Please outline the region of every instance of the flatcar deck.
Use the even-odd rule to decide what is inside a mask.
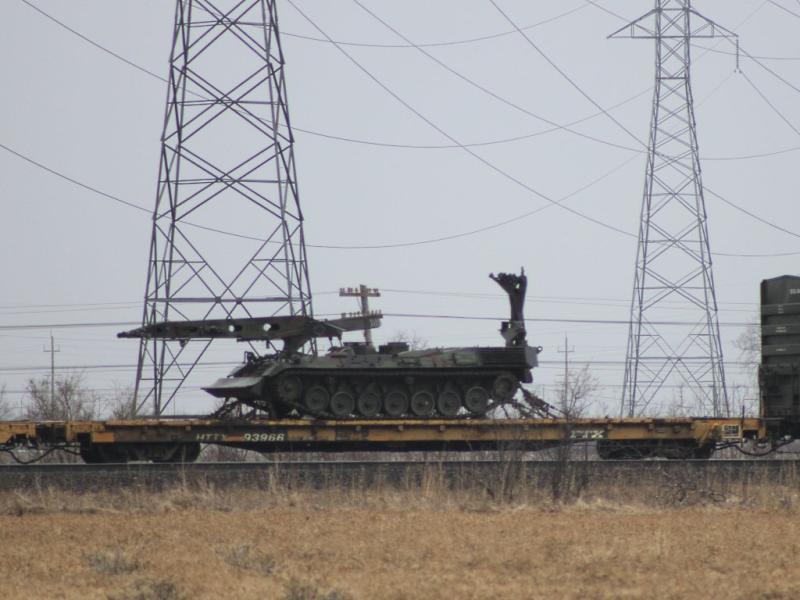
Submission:
[[[112,462],[129,459],[188,460],[199,451],[200,444],[218,444],[267,452],[305,451],[344,452],[358,451],[489,450],[512,446],[533,450],[574,441],[595,440],[603,458],[635,458],[652,455],[674,458],[704,458],[699,449],[713,450],[716,445],[766,437],[764,421],[759,419],[680,418],[596,419],[475,419],[453,420],[420,419],[414,420],[264,420],[189,418],[148,419],[130,420],[78,421],[0,421],[0,447],[23,446],[49,447],[63,445],[78,447],[88,462]],[[626,454],[622,448],[635,449]],[[181,459],[176,449],[184,451]]]

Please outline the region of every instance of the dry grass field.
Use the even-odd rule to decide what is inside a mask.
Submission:
[[[782,485],[749,487],[745,495],[729,490],[723,495],[689,484],[686,489],[596,490],[557,503],[542,493],[520,493],[501,502],[485,492],[456,491],[428,482],[413,488],[311,490],[283,488],[256,490],[175,489],[159,492],[137,491],[80,495],[55,491],[0,493],[0,588],[6,598],[104,598],[122,600],[172,600],[182,598],[248,598],[290,600],[460,598],[728,598],[769,599],[800,598],[800,487]]]

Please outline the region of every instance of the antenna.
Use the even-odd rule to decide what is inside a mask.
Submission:
[[[736,38],[735,34],[696,12],[691,5],[691,0],[655,0],[655,8],[609,36],[655,40],[656,70],[644,191],[639,233],[621,411],[621,415],[638,416],[648,409],[657,411],[664,402],[663,390],[669,381],[685,385],[693,391],[698,410],[718,416],[728,408],[706,212],[701,175],[690,75],[691,65],[691,43],[694,38]]]
[[[284,74],[285,62],[280,40],[275,0],[176,0],[176,6],[168,87],[142,324],[143,328],[160,322],[284,315],[313,315],[296,172]],[[208,350],[212,340],[141,339],[135,392],[137,411],[149,403],[155,416],[163,413]],[[241,232],[240,237],[220,236],[220,229]]]

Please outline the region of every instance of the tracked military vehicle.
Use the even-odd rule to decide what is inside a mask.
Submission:
[[[359,418],[454,418],[484,415],[498,405],[510,402],[523,382],[532,382],[531,369],[537,366],[537,356],[541,349],[527,345],[523,311],[527,280],[523,271],[521,275],[507,274],[490,275],[508,294],[511,306],[511,319],[502,323],[500,332],[505,341],[504,347],[472,347],[413,350],[404,342],[393,342],[374,348],[371,344],[350,342],[333,346],[324,356],[301,351],[317,338],[341,339],[343,332],[369,329],[380,326],[380,313],[344,316],[340,319],[320,320],[305,316],[294,316],[221,320],[165,322],[117,334],[121,337],[157,338],[179,340],[220,338],[234,338],[241,341],[283,342],[283,348],[273,354],[258,355],[248,352],[244,363],[229,375],[202,389],[214,396],[226,400],[225,407],[245,405],[267,413],[274,418],[301,417],[344,419]]]

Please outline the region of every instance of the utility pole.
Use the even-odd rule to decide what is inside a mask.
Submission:
[[[50,401],[51,407],[54,406],[55,390],[55,362],[54,357],[56,353],[60,352],[60,348],[56,349],[54,345],[54,338],[51,332],[50,337],[50,348],[43,348],[43,352],[50,354]]]
[[[360,298],[361,313],[364,317],[365,322],[364,335],[365,342],[369,347],[373,345],[371,330],[369,326],[369,318],[370,314],[369,307],[369,298],[382,296],[378,288],[368,288],[365,284],[361,284],[355,288],[340,288],[339,297],[356,297]]]
[[[280,315],[313,316],[303,225],[293,149],[294,137],[289,116],[284,55],[279,34],[277,0],[173,0],[176,5],[168,77],[169,81],[161,141],[160,165],[152,227],[142,326],[168,321],[225,319]],[[138,413],[147,404],[157,416],[167,409],[207,352],[212,340],[141,339],[134,396]]]
[[[563,402],[563,409],[566,413],[568,409],[568,399],[569,377],[569,354],[574,353],[574,347],[570,349],[568,345],[568,338],[565,333],[564,344],[564,349],[558,348],[556,352],[564,354],[564,379]]]
[[[638,416],[651,405],[658,411],[665,407],[665,392],[684,386],[693,392],[697,410],[719,416],[728,408],[714,281],[690,76],[692,39],[728,38],[736,40],[736,35],[695,11],[690,0],[655,0],[655,8],[612,34],[608,37],[655,40],[656,72],[631,307],[621,413],[630,417]]]

